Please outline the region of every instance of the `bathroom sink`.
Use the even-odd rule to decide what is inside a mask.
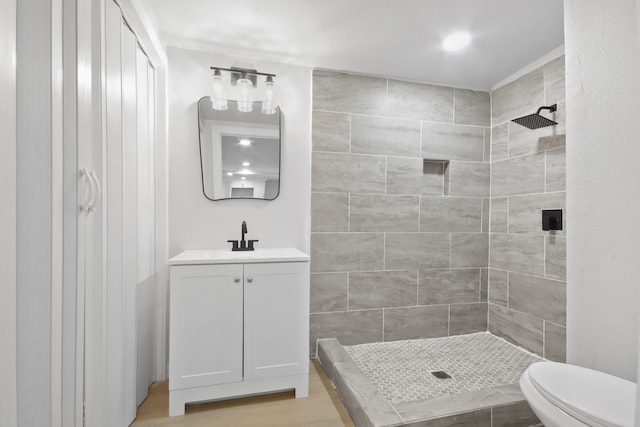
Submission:
[[[238,252],[234,252],[230,250],[187,250],[168,260],[170,265],[188,265],[228,263],[290,262],[301,261],[308,261],[310,256],[294,248],[274,248],[272,249],[257,249],[253,251]]]

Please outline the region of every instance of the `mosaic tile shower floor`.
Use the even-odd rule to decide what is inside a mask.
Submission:
[[[521,375],[529,365],[542,359],[518,348],[499,338],[485,332],[458,336],[345,346],[344,348],[360,369],[392,404],[422,400],[448,395],[518,383]],[[431,374],[432,371],[444,371],[452,377],[448,379],[438,379]]]

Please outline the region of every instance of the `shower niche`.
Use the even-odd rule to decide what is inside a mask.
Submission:
[[[435,186],[435,188],[440,187],[441,189],[440,195],[445,196],[450,196],[449,183],[449,166],[450,162],[449,160],[433,159],[423,159],[423,174],[427,180]]]

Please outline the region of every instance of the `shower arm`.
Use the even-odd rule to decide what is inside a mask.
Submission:
[[[557,104],[554,104],[550,106],[543,106],[538,109],[536,113],[536,115],[539,115],[542,110],[545,109],[549,110],[551,112],[556,112],[557,110]]]

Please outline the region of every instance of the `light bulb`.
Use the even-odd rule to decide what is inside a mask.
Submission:
[[[450,35],[444,39],[443,44],[443,48],[447,51],[453,52],[458,51],[468,46],[472,38],[470,34],[465,32],[458,32]]]
[[[242,78],[237,80],[238,94],[238,112],[251,112],[253,103],[252,94],[253,85],[251,81],[244,76]]]
[[[262,113],[267,114],[275,114],[277,110],[277,104],[275,94],[275,90],[273,77],[268,75],[265,84],[265,90],[263,99],[262,104]]]
[[[248,162],[242,162],[242,166],[246,167],[250,166],[250,163]]]
[[[211,91],[211,97],[212,108],[216,110],[227,110],[228,108],[227,100],[223,84],[220,70],[216,69],[212,80]]]

